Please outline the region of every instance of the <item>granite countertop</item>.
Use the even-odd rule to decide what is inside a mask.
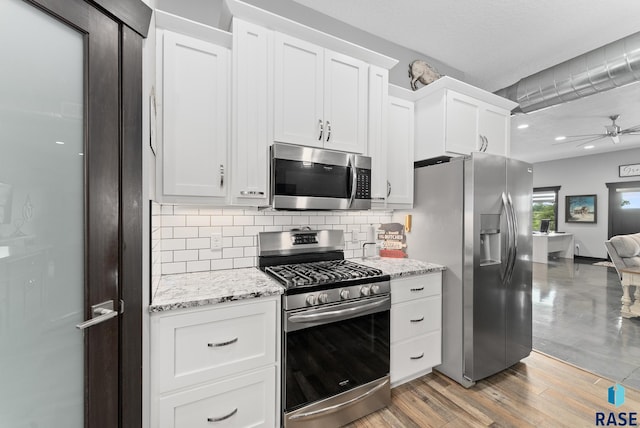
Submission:
[[[351,261],[379,269],[385,273],[390,275],[391,279],[415,275],[419,275],[429,273],[442,271],[446,269],[446,267],[438,264],[428,263],[413,259],[403,258],[392,258],[373,257],[369,258],[353,258]]]
[[[161,277],[153,296],[152,303],[149,307],[149,312],[162,312],[177,309],[209,305],[232,301],[278,295],[282,294],[284,290],[280,284],[256,268],[249,268],[167,275]]]

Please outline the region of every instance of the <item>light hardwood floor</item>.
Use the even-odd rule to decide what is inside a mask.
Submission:
[[[443,375],[435,372],[393,389],[391,406],[356,421],[347,427],[354,428],[405,427],[558,427],[596,427],[596,412],[604,412],[607,418],[610,412],[640,412],[640,392],[627,387],[625,403],[618,408],[607,402],[607,390],[614,382],[534,351],[530,356],[511,368],[477,383],[473,388],[466,389]]]

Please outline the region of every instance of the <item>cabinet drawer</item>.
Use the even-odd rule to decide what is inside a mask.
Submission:
[[[441,294],[442,272],[437,272],[424,275],[415,276],[404,278],[393,279],[391,282],[391,290],[392,304],[398,303],[410,300]]]
[[[159,428],[195,428],[226,427],[272,427],[276,425],[275,410],[276,404],[275,400],[276,380],[275,366],[266,369],[233,378],[217,383],[171,395],[159,400]]]
[[[274,363],[276,359],[276,320],[277,306],[276,301],[269,301],[235,305],[172,315],[164,315],[159,318],[158,327],[157,343],[152,344],[158,368],[153,371],[159,375],[159,392],[199,383]]]
[[[392,306],[391,311],[391,343],[404,340],[414,336],[422,335],[435,330],[440,330],[441,326],[441,297],[438,295],[414,300],[398,304]]]
[[[404,341],[392,344],[390,356],[390,368],[391,382],[393,383],[426,370],[441,363],[441,331],[436,331]]]

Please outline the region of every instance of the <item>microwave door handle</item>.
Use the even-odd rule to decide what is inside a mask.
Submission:
[[[348,208],[352,207],[356,195],[357,183],[357,173],[353,157],[355,156],[351,154],[348,157],[348,166],[351,172],[351,193]]]

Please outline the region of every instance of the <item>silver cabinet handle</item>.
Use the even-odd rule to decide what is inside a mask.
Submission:
[[[262,196],[266,193],[262,191],[240,191],[240,195],[245,196]]]
[[[424,287],[419,287],[421,288],[411,288],[410,291],[413,292],[423,291],[424,289]]]
[[[369,199],[371,199],[371,201],[383,201],[387,198],[383,197],[373,197]]]
[[[223,164],[220,164],[220,187],[223,187],[224,185],[224,181],[225,169]]]
[[[208,343],[207,346],[210,347],[220,347],[227,346],[231,344],[235,343],[238,341],[238,337],[236,337],[228,341],[216,343]]]
[[[488,147],[489,141],[488,143],[488,139],[485,135],[484,137],[485,143],[484,151],[485,153]]]
[[[331,135],[331,125],[329,121],[327,121],[327,136],[326,141],[329,142]]]
[[[322,141],[323,131],[323,123],[321,119],[320,118],[318,122],[319,124],[319,129],[320,131],[318,139],[320,141]]]
[[[411,356],[410,359],[412,360],[416,360],[420,359],[424,357],[424,352],[418,356]]]
[[[391,185],[389,181],[387,179],[387,197],[389,197],[391,192]]]
[[[239,408],[236,408],[228,414],[220,417],[214,418],[207,418],[207,422],[218,422],[223,421],[231,417],[237,413],[238,409]]]
[[[118,311],[114,310],[114,305],[113,300],[109,300],[92,306],[91,309],[92,318],[88,320],[76,325],[77,329],[83,330],[87,328],[101,323],[110,319],[118,316]],[[123,304],[121,301],[121,310],[123,310]]]
[[[415,323],[423,321],[425,318],[424,316],[419,319],[411,319],[410,321],[411,323]]]

